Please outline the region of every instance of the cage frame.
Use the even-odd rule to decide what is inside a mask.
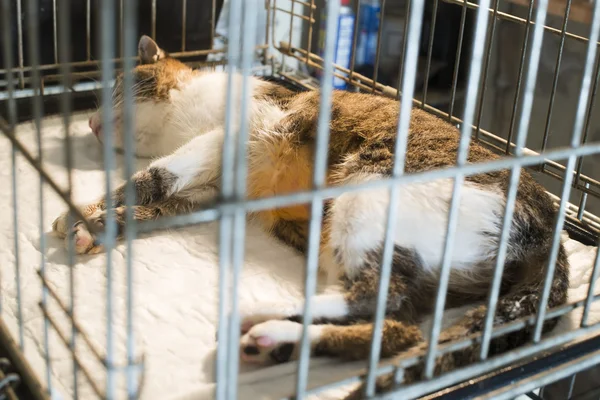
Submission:
[[[295,18],[308,23],[311,36],[317,8],[314,1],[291,0],[291,11],[278,7],[277,0],[264,0],[267,13],[266,45],[254,43],[254,36],[246,34],[241,41],[231,39],[225,49],[215,49],[215,0],[212,0],[213,12],[210,50],[186,51],[184,5],[181,52],[171,53],[176,59],[213,54],[226,54],[228,71],[241,70],[244,76],[241,127],[234,146],[232,127],[227,118],[223,182],[223,201],[213,207],[195,213],[135,224],[130,211],[126,230],[128,286],[133,275],[131,244],[137,233],[220,220],[219,268],[220,282],[219,342],[222,362],[217,363],[217,399],[237,398],[238,362],[237,347],[239,318],[237,298],[234,294],[226,303],[224,295],[228,288],[236,289],[243,257],[243,236],[247,212],[310,201],[312,212],[307,260],[306,299],[315,294],[318,249],[323,201],[343,193],[379,187],[389,189],[393,200],[404,183],[452,177],[455,181],[449,217],[448,232],[429,348],[425,354],[408,354],[397,367],[379,361],[378,352],[391,263],[393,210],[390,206],[371,356],[367,368],[362,373],[367,383],[367,394],[374,398],[374,381],[381,373],[400,372],[425,356],[427,380],[386,394],[413,397],[429,393],[431,384],[441,390],[450,385],[457,385],[474,376],[474,368],[488,372],[566,344],[575,338],[590,337],[580,345],[569,346],[548,356],[554,360],[562,355],[578,361],[567,372],[578,372],[591,363],[600,363],[600,354],[579,354],[577,350],[597,343],[600,325],[586,325],[590,305],[599,299],[591,286],[586,300],[545,311],[554,262],[550,261],[539,314],[492,330],[493,311],[498,297],[500,280],[520,169],[541,164],[542,171],[564,182],[561,197],[554,196],[559,208],[552,251],[555,260],[563,224],[583,230],[587,239],[598,240],[600,218],[584,210],[588,196],[600,197],[600,182],[582,173],[582,157],[600,154],[600,143],[586,143],[589,121],[598,85],[597,45],[600,34],[600,4],[594,3],[589,38],[567,32],[567,23],[572,0],[566,0],[564,23],[561,30],[544,25],[550,0],[530,1],[527,20],[497,10],[499,1],[481,0],[478,4],[465,0],[442,0],[461,6],[464,14],[471,8],[477,12],[476,43],[472,53],[477,66],[469,72],[468,98],[463,119],[426,105],[427,89],[421,101],[413,99],[418,51],[425,0],[411,0],[403,51],[399,86],[395,88],[378,83],[376,74],[371,78],[333,64],[333,40],[339,8],[337,0],[327,2],[326,42],[327,50],[323,59],[312,51],[310,43],[306,49],[292,45],[292,26]],[[69,134],[71,99],[72,78],[85,79],[100,75],[105,84],[80,86],[72,91],[102,90],[104,109],[110,110],[111,84],[115,70],[122,67],[125,72],[125,107],[131,110],[133,100],[129,70],[135,65],[135,1],[119,0],[123,58],[119,58],[114,43],[116,29],[103,29],[102,61],[90,60],[90,0],[86,4],[87,61],[69,62],[68,54],[69,0],[53,0],[54,64],[40,65],[37,54],[39,49],[34,0],[26,0],[31,66],[24,65],[23,25],[18,19],[18,67],[12,68],[11,51],[5,50],[6,68],[0,70],[5,82],[8,119],[0,118],[0,129],[13,145],[13,189],[18,184],[14,168],[16,153],[22,155],[40,174],[40,215],[44,214],[43,201],[44,184],[48,184],[65,202],[72,212],[70,219],[84,219],[71,200],[71,174],[72,152]],[[334,75],[356,87],[386,96],[412,99],[401,104],[396,154],[403,154],[412,106],[420,107],[461,126],[461,136],[458,166],[405,176],[401,157],[395,157],[393,177],[380,181],[341,187],[324,187],[330,100]],[[244,156],[247,131],[248,78],[257,52],[271,72],[313,90],[314,81],[299,78],[285,67],[285,58],[289,57],[322,71],[321,100],[313,190],[265,199],[246,200]],[[484,332],[454,343],[437,346],[445,298],[461,183],[466,175],[511,168],[511,180],[494,278],[488,304],[488,314]],[[560,36],[561,44],[551,98],[556,95],[556,83],[565,38],[587,43],[588,47],[577,114],[570,146],[536,153],[525,146],[544,31]],[[530,52],[523,51],[521,64],[529,60],[534,67],[529,69],[525,81],[521,110],[526,110],[526,118],[521,116],[514,143],[480,128],[482,104],[476,114],[478,99],[483,99],[487,74],[492,34],[487,32],[490,19],[492,33],[497,19],[505,19],[534,29]],[[135,378],[143,369],[143,360],[135,358],[131,285],[128,291],[128,365],[115,365],[112,356],[110,249],[115,245],[116,225],[109,212],[103,243],[107,250],[107,356],[92,344],[76,320],[73,302],[68,304],[52,291],[45,278],[45,261],[42,254],[39,273],[43,291],[40,306],[45,316],[44,333],[46,344],[49,329],[61,332],[46,310],[47,301],[56,301],[72,324],[71,339],[59,333],[64,345],[71,348],[74,364],[93,387],[95,382],[74,353],[75,340],[83,340],[106,367],[108,377],[105,389],[94,387],[99,398],[113,398],[115,373],[125,372],[128,394],[132,399],[138,395],[140,382]],[[42,168],[41,143],[42,96],[58,95],[65,131],[65,156],[69,173],[68,190],[61,189]],[[470,344],[478,340],[483,342],[482,363],[455,371],[431,381],[435,356]],[[536,331],[532,345],[488,360],[486,349],[492,337],[522,328],[532,324]],[[15,135],[19,99],[31,100],[38,137],[38,156],[29,152]],[[307,328],[311,321],[311,302],[305,302],[302,344],[296,383],[296,398],[302,398],[323,388],[309,388],[309,361]],[[541,325],[546,320],[563,314],[581,306],[585,310],[580,329],[557,337],[541,338]],[[233,37],[241,36],[241,26],[256,27],[258,1],[231,0],[229,21]],[[466,164],[466,153],[471,139],[484,141],[489,147],[504,151],[507,157],[483,164]],[[540,376],[525,386],[503,393],[499,398],[509,398],[520,390],[524,393],[557,372],[546,366],[536,369],[532,360],[523,364]],[[126,179],[133,174],[133,118],[125,111],[126,153]],[[290,15],[290,33],[288,42],[275,43],[274,22],[278,12]],[[112,144],[109,135],[104,144],[107,194],[111,188],[110,172],[113,168]],[[103,2],[100,19],[108,26],[115,27],[115,0]],[[19,15],[23,7],[22,0],[2,0],[3,26],[10,27],[9,10],[15,4]],[[567,203],[572,188],[582,193],[579,206]],[[600,276],[600,252],[593,263],[592,282]],[[152,36],[156,36],[156,0],[152,0]],[[230,79],[228,86],[228,116],[234,106],[232,100],[233,87]],[[133,205],[132,186],[128,180],[125,205]],[[5,49],[13,42],[8,28],[2,31]],[[100,71],[72,72],[76,68],[100,66]],[[19,343],[12,356],[26,369],[26,361],[19,358]],[[104,125],[111,131],[110,111],[104,114]],[[33,372],[22,372],[35,387]],[[73,266],[73,244],[71,240],[69,265]],[[44,248],[43,229],[40,225],[40,248]],[[14,197],[15,233],[18,209]],[[48,371],[46,389],[51,390],[51,378]],[[524,73],[521,67],[518,80],[521,87]],[[431,41],[426,66],[431,64]],[[59,82],[57,86],[46,87],[45,82]],[[491,381],[507,371],[483,379]],[[59,71],[42,77],[41,71]],[[556,161],[567,158],[566,167]],[[457,89],[455,75],[452,98]],[[18,255],[18,241],[15,234],[15,248]],[[0,318],[0,332],[6,330]],[[22,347],[23,333],[21,329],[19,339]],[[47,372],[51,360],[46,356]]]

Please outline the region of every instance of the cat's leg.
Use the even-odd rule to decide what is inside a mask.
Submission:
[[[172,154],[155,161],[146,169],[135,173],[131,179],[135,193],[134,205],[145,206],[164,202],[175,196],[182,198],[194,197],[194,192],[212,192],[217,194],[220,183],[222,148],[224,135],[223,129],[218,129],[196,137]],[[88,243],[88,237],[95,238],[79,220],[71,227],[67,226],[68,213],[64,213],[53,222],[53,230],[60,236],[65,236],[70,233],[75,234],[75,240],[82,238]],[[106,210],[106,203],[104,199],[98,202],[82,208],[84,216],[88,218],[98,217],[101,212]],[[125,185],[121,185],[111,194],[112,204],[115,208],[123,207],[125,203]],[[94,246],[90,247],[82,246],[78,248],[77,254],[83,254],[99,250]]]
[[[132,216],[135,221],[144,221],[155,220],[161,217],[178,215],[190,213],[201,208],[206,203],[191,201],[185,198],[172,197],[164,201],[144,206],[132,206]],[[103,247],[88,230],[81,220],[72,227],[74,238],[75,253],[80,254],[95,254],[103,251]],[[125,229],[127,217],[125,205],[113,209],[113,214],[117,229],[118,238],[122,238]],[[87,216],[88,221],[99,230],[104,229],[106,223],[107,209],[96,209],[95,212]]]
[[[251,363],[259,363],[264,364],[281,363],[297,359],[300,353],[300,343],[302,336],[302,324],[296,322],[283,320],[272,320],[253,326],[241,339],[240,355],[243,361]],[[366,359],[370,352],[373,330],[373,323],[362,323],[348,326],[332,325],[308,325],[308,331],[311,355],[338,357],[349,360],[357,360]],[[391,357],[423,341],[421,333],[418,326],[387,319],[383,323],[381,350],[381,358]]]

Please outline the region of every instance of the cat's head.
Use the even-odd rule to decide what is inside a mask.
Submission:
[[[182,84],[189,80],[194,73],[192,69],[181,62],[171,57],[163,50],[149,36],[142,36],[138,45],[139,64],[132,70],[133,82],[134,115],[136,128],[134,139],[136,143],[136,149],[139,155],[152,156],[160,155],[155,153],[160,152],[160,143],[168,139],[169,132],[165,127],[169,119],[171,91],[178,89]],[[122,72],[116,78],[112,94],[112,101],[114,128],[113,141],[115,149],[124,149],[123,109],[124,105],[124,78]],[[106,134],[103,124],[102,109],[100,108],[89,118],[89,127],[101,143]]]

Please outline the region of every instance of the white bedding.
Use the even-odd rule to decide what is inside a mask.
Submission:
[[[214,386],[213,368],[218,292],[217,223],[149,234],[134,241],[133,283],[134,295],[135,352],[145,356],[145,374],[142,399],[164,399],[186,394],[193,398],[210,397]],[[41,383],[46,385],[46,371],[42,314],[38,304],[41,298],[41,284],[37,273],[41,259],[39,225],[38,174],[18,155],[18,230],[25,354]],[[258,301],[291,301],[302,294],[304,259],[294,251],[269,238],[256,227],[251,225],[247,228],[246,253],[239,294],[241,303],[248,307]],[[75,316],[97,348],[106,350],[106,254],[76,257],[74,270],[75,284]],[[16,289],[15,285],[10,143],[4,137],[0,141],[0,185],[5,191],[0,200],[0,259],[2,294],[2,318],[18,340]],[[74,154],[73,195],[77,203],[92,202],[104,193],[104,178],[101,148],[89,132],[86,114],[78,114],[73,117],[72,129]],[[115,363],[123,364],[125,359],[126,245],[121,242],[112,252]],[[66,347],[51,327],[49,338],[53,395],[69,399],[73,394],[73,361]],[[48,118],[43,121],[43,165],[58,182],[65,184],[63,126],[60,118]],[[47,247],[44,251],[48,279],[65,303],[69,302],[69,269],[62,240],[45,234]],[[595,249],[569,239],[566,244],[572,268],[570,297],[573,301],[586,295]],[[44,191],[43,231],[49,232],[53,219],[67,207],[47,186]],[[105,375],[101,366],[78,337],[78,356],[103,391]],[[35,129],[32,123],[18,126],[18,138],[36,155]],[[51,298],[48,306],[68,338],[72,332],[67,318]],[[577,326],[582,311],[576,311],[562,321],[559,330]],[[91,388],[80,371],[79,398],[91,398]],[[117,384],[118,398],[124,398],[125,379],[119,372]],[[259,398],[252,392],[261,386],[249,387],[239,392],[246,398]],[[600,304],[596,304],[591,315],[594,321],[600,320]],[[117,158],[117,177],[122,178],[121,159]],[[256,374],[241,378],[241,382],[251,382]],[[283,389],[270,385],[268,389],[276,393]],[[148,161],[138,161],[139,169]],[[330,393],[334,397],[339,396],[339,391]],[[600,282],[595,288],[600,294]]]

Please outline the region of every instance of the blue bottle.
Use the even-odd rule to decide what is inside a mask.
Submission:
[[[354,13],[350,6],[350,0],[342,0],[340,10],[338,21],[338,29],[336,33],[336,38],[334,50],[334,63],[341,67],[349,69],[353,44],[353,34],[355,19]],[[319,53],[322,58],[324,54],[327,16],[324,6],[321,16],[321,25],[319,41]],[[347,84],[343,79],[334,76],[333,83],[334,89],[342,90],[346,89]],[[347,75],[336,69],[335,73],[343,75]],[[317,75],[321,76],[322,72],[319,70]]]
[[[357,45],[356,64],[360,66],[367,65],[374,65],[376,56],[378,29],[379,31],[380,15],[381,8],[379,0],[362,0],[360,5],[359,26],[359,37]]]

